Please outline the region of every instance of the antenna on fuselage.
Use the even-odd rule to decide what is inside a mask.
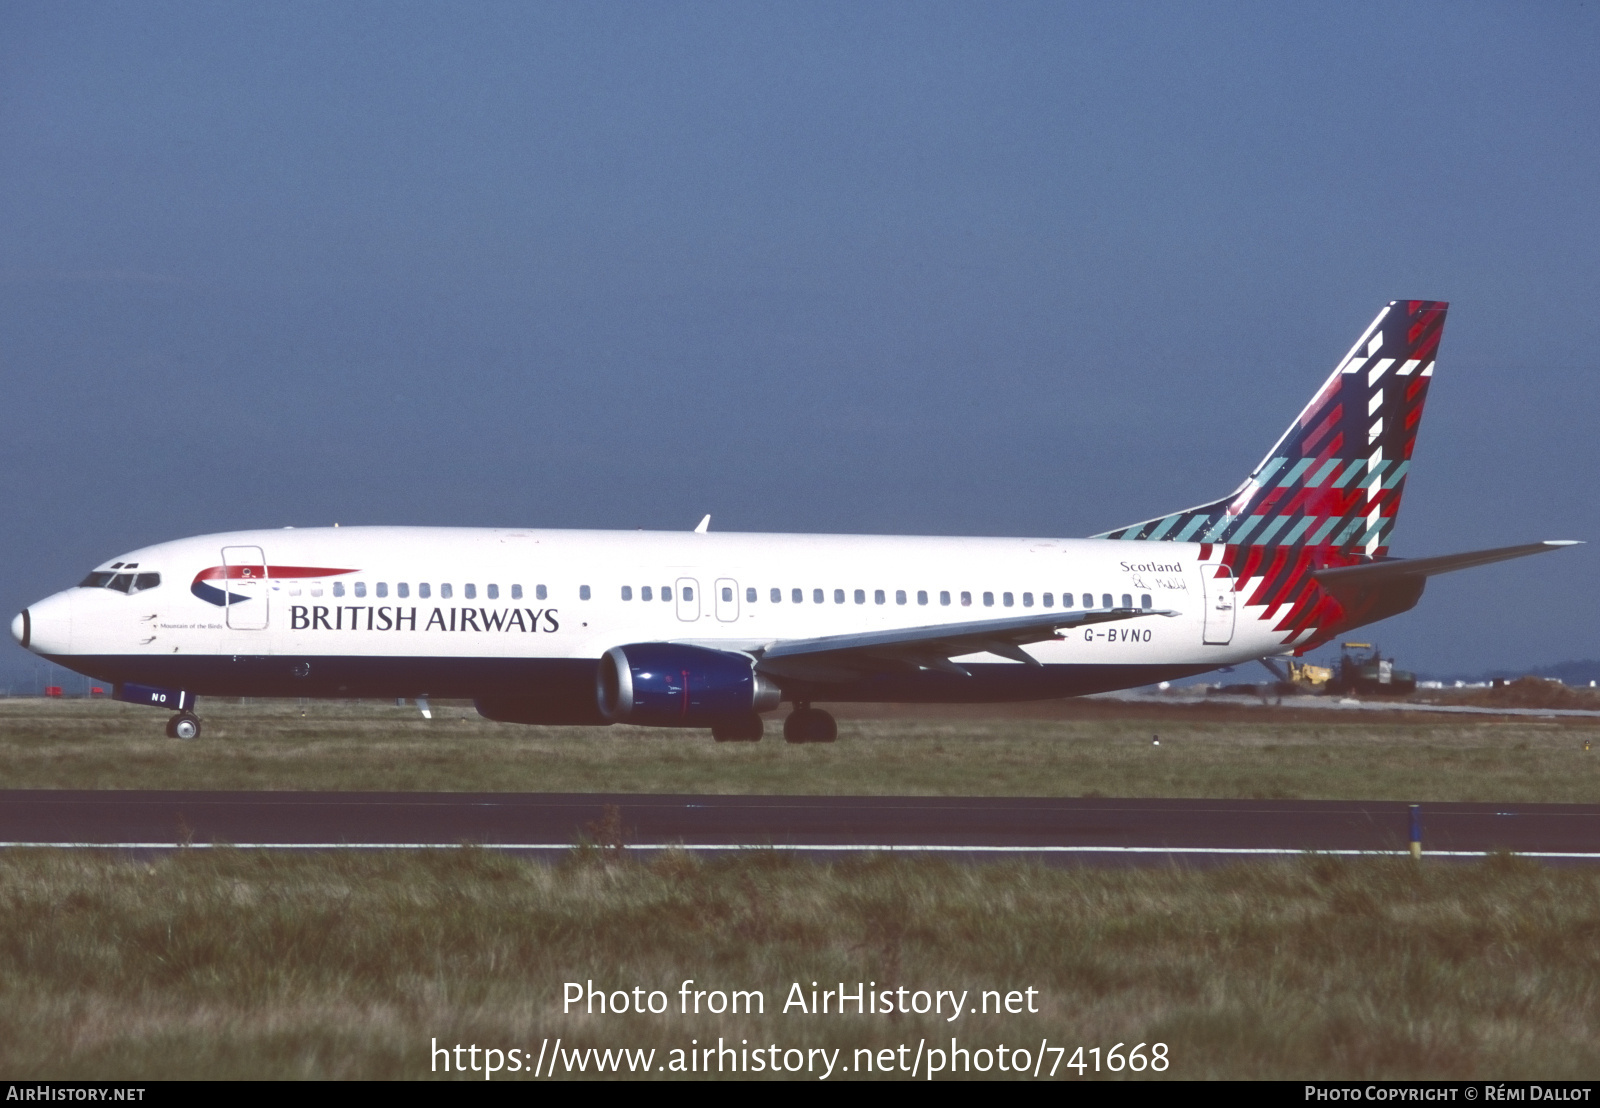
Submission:
[[[707,533],[711,518],[710,514],[706,514],[694,529],[694,533],[701,534]]]

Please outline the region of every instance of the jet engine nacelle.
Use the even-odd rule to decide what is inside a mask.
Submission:
[[[755,671],[753,659],[743,654],[670,643],[640,643],[611,648],[601,659],[597,677],[597,694],[600,713],[612,722],[657,726],[704,727],[778,707],[782,692],[774,682]]]

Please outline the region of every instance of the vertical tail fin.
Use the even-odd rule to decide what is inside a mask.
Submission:
[[[1244,545],[1329,547],[1345,554],[1385,555],[1402,494],[1447,309],[1443,301],[1393,301],[1382,311],[1247,480],[1227,498],[1095,536],[1112,539],[1192,541]]]
[[[1246,604],[1264,606],[1286,643],[1306,649],[1348,628],[1391,615],[1415,604],[1420,587],[1403,596],[1374,593],[1342,604],[1313,580],[1311,570],[1356,563],[1386,555],[1399,507],[1448,305],[1438,301],[1396,300],[1382,310],[1271,451],[1234,493],[1223,499],[1095,536],[1106,539],[1187,541],[1215,544]],[[1208,545],[1201,558],[1213,557]]]

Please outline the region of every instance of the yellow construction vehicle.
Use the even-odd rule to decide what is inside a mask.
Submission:
[[[1277,660],[1269,658],[1260,660],[1278,679],[1278,691],[1285,694],[1295,692],[1348,695],[1356,692],[1372,695],[1407,695],[1416,688],[1416,674],[1394,668],[1393,658],[1385,658],[1370,643],[1347,642],[1342,644],[1341,658],[1335,667],[1321,666],[1291,658],[1282,658],[1281,669]],[[1371,651],[1364,655],[1358,651]]]
[[[1320,693],[1324,691],[1335,674],[1332,668],[1314,665],[1309,662],[1301,662],[1290,659],[1286,663],[1287,667],[1288,683],[1299,690]]]

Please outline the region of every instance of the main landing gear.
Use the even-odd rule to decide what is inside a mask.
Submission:
[[[198,738],[201,733],[201,720],[191,712],[184,711],[170,718],[166,726],[166,733],[168,737],[186,741],[191,741]]]
[[[837,724],[828,712],[801,703],[784,721],[784,739],[790,743],[833,743],[837,736]],[[754,712],[748,715],[717,724],[712,727],[713,738],[718,742],[756,742],[762,738],[764,727],[762,717]]]
[[[788,743],[833,743],[837,736],[837,726],[833,717],[824,710],[812,708],[807,704],[799,704],[784,722],[784,737]]]

